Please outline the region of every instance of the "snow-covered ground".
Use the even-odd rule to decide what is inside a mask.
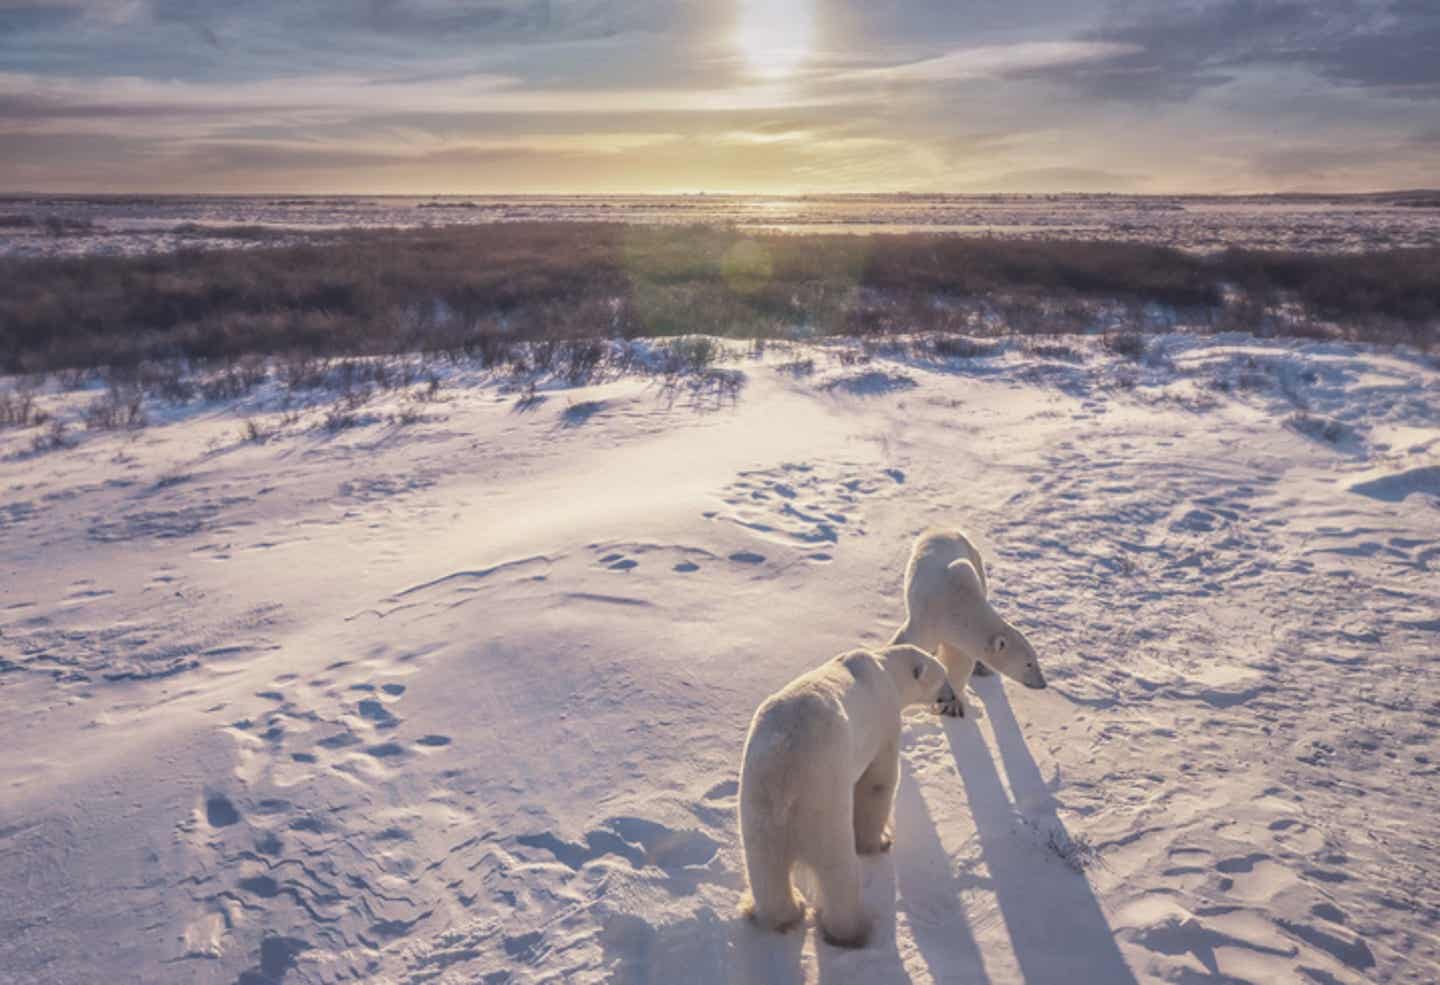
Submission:
[[[327,428],[325,405],[286,402],[275,380],[230,403],[150,404],[142,431],[68,430],[67,446],[44,450],[43,428],[0,431],[0,974],[5,983],[616,982],[791,983],[1433,982],[1440,978],[1439,698],[1433,668],[1440,629],[1440,369],[1424,356],[1357,346],[1172,335],[1134,363],[1085,338],[1037,352],[1013,342],[978,358],[935,361],[902,346],[860,356],[852,343],[737,350],[716,376],[671,381],[634,373],[579,388],[526,387],[466,366],[440,368],[436,399],[378,396]],[[913,535],[933,524],[963,525],[987,552],[997,604],[1039,648],[1051,688],[1029,692],[991,677],[976,684],[981,721],[908,714],[892,853],[864,862],[874,945],[854,953],[818,944],[814,930],[766,936],[740,921],[735,802],[740,744],[755,704],[790,678],[847,647],[884,642],[899,619],[901,568]],[[47,411],[72,419],[100,393],[51,384],[38,397]]]
[[[825,196],[784,198],[765,196],[341,197],[97,197],[34,196],[0,199],[0,255],[35,256],[162,253],[184,248],[240,248],[332,237],[347,229],[462,225],[524,221],[594,221],[650,224],[701,223],[797,233],[890,233],[915,231],[1019,239],[1074,239],[1141,242],[1207,253],[1232,247],[1330,253],[1440,245],[1440,207],[1417,207],[1415,197],[1242,197],[1047,195]]]

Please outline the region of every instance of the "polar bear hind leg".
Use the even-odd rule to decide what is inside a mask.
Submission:
[[[899,776],[899,749],[898,738],[883,747],[855,785],[854,792],[854,836],[856,852],[862,855],[878,854],[889,849],[892,843],[886,832]]]
[[[762,851],[747,853],[746,865],[750,889],[741,902],[740,912],[760,927],[783,934],[804,921],[805,909],[795,895],[791,875],[793,864],[789,859],[767,857],[768,853]]]
[[[742,838],[749,891],[741,901],[740,912],[760,927],[782,933],[801,923],[805,915],[804,907],[796,897],[792,880],[795,861],[791,838],[782,832],[759,829],[768,826],[742,817]]]

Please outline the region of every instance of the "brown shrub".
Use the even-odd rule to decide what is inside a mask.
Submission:
[[[1275,325],[1283,332],[1321,318],[1347,337],[1432,345],[1440,318],[1440,247],[1337,257],[1236,251],[1209,258],[1140,244],[963,238],[938,235],[814,236],[751,233],[720,227],[647,227],[616,224],[514,223],[429,229],[352,231],[329,243],[148,256],[0,259],[0,368],[32,371],[96,365],[134,366],[149,360],[221,361],[298,352],[309,358],[418,351],[464,354],[492,363],[506,361],[516,341],[706,334],[752,338],[793,334],[1048,334],[1089,329],[1102,311],[1119,312],[1128,331],[1168,326],[1155,310],[1194,313],[1200,323],[1246,327],[1280,303],[1299,306],[1302,316]]]

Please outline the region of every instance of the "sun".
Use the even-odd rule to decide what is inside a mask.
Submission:
[[[814,41],[814,0],[738,0],[737,47],[757,75],[772,79],[787,77],[810,55]]]

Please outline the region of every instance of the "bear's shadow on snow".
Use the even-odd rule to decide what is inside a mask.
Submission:
[[[862,860],[864,909],[870,921],[869,936],[865,948],[853,950],[836,948],[821,941],[818,930],[812,926],[809,931],[816,936],[815,951],[819,985],[910,985],[912,979],[906,971],[897,945],[897,892],[904,864],[896,853],[902,836],[897,819],[895,831],[897,847],[891,852]],[[941,962],[932,961],[922,945],[938,981],[945,981],[947,976],[960,970],[952,952]],[[955,979],[984,983],[983,976]],[[943,932],[950,933],[953,929],[947,926]],[[954,940],[948,946],[953,953]]]
[[[896,868],[888,854],[864,859],[863,904],[873,923],[867,947],[857,950],[841,949],[822,942],[811,908],[804,923],[782,934],[762,930],[732,909],[720,913],[705,905],[687,919],[659,926],[637,915],[613,914],[603,919],[600,940],[612,981],[631,983],[687,982],[691,985],[802,985],[809,979],[804,958],[807,947],[813,947],[819,984],[911,985],[896,944],[895,920]],[[813,877],[801,866],[796,879],[807,892],[813,888]],[[731,887],[738,895],[738,881]]]
[[[1032,756],[999,677],[971,681],[981,697],[994,732],[999,758],[1015,800],[1008,795],[988,746],[972,724],[952,721],[946,727],[954,760],[964,784],[990,880],[1026,983],[1065,983],[1073,981],[1076,968],[1085,968],[1089,979],[1113,985],[1136,985],[1136,978],[1115,944],[1114,934],[1084,874],[1072,871],[1044,845],[1044,836],[1065,830],[1056,813],[1054,800]]]
[[[840,949],[821,941],[812,910],[804,924],[781,934],[760,929],[734,912],[719,913],[706,906],[684,921],[658,926],[636,915],[613,915],[604,921],[600,939],[612,981],[631,983],[685,982],[694,985],[801,985],[808,980],[804,958],[806,946],[813,947],[820,985],[909,985],[911,979],[905,972],[895,941],[895,869],[887,856],[866,860],[864,891],[866,909],[873,922],[867,947],[857,950]]]
[[[801,959],[806,933],[798,928],[782,935],[759,930],[739,914],[719,914],[706,906],[686,920],[659,927],[636,915],[618,915],[606,920],[600,937],[611,981],[633,983],[688,982],[697,985],[801,985],[805,978]]]
[[[910,915],[910,929],[916,945],[936,981],[956,980],[988,985],[989,981],[977,943],[960,903],[962,892],[980,880],[968,880],[951,872],[951,859],[939,837],[938,830],[909,766],[902,758],[902,772],[894,809],[894,846],[892,850],[898,894]],[[893,937],[894,907],[900,904],[892,902],[891,924]]]

